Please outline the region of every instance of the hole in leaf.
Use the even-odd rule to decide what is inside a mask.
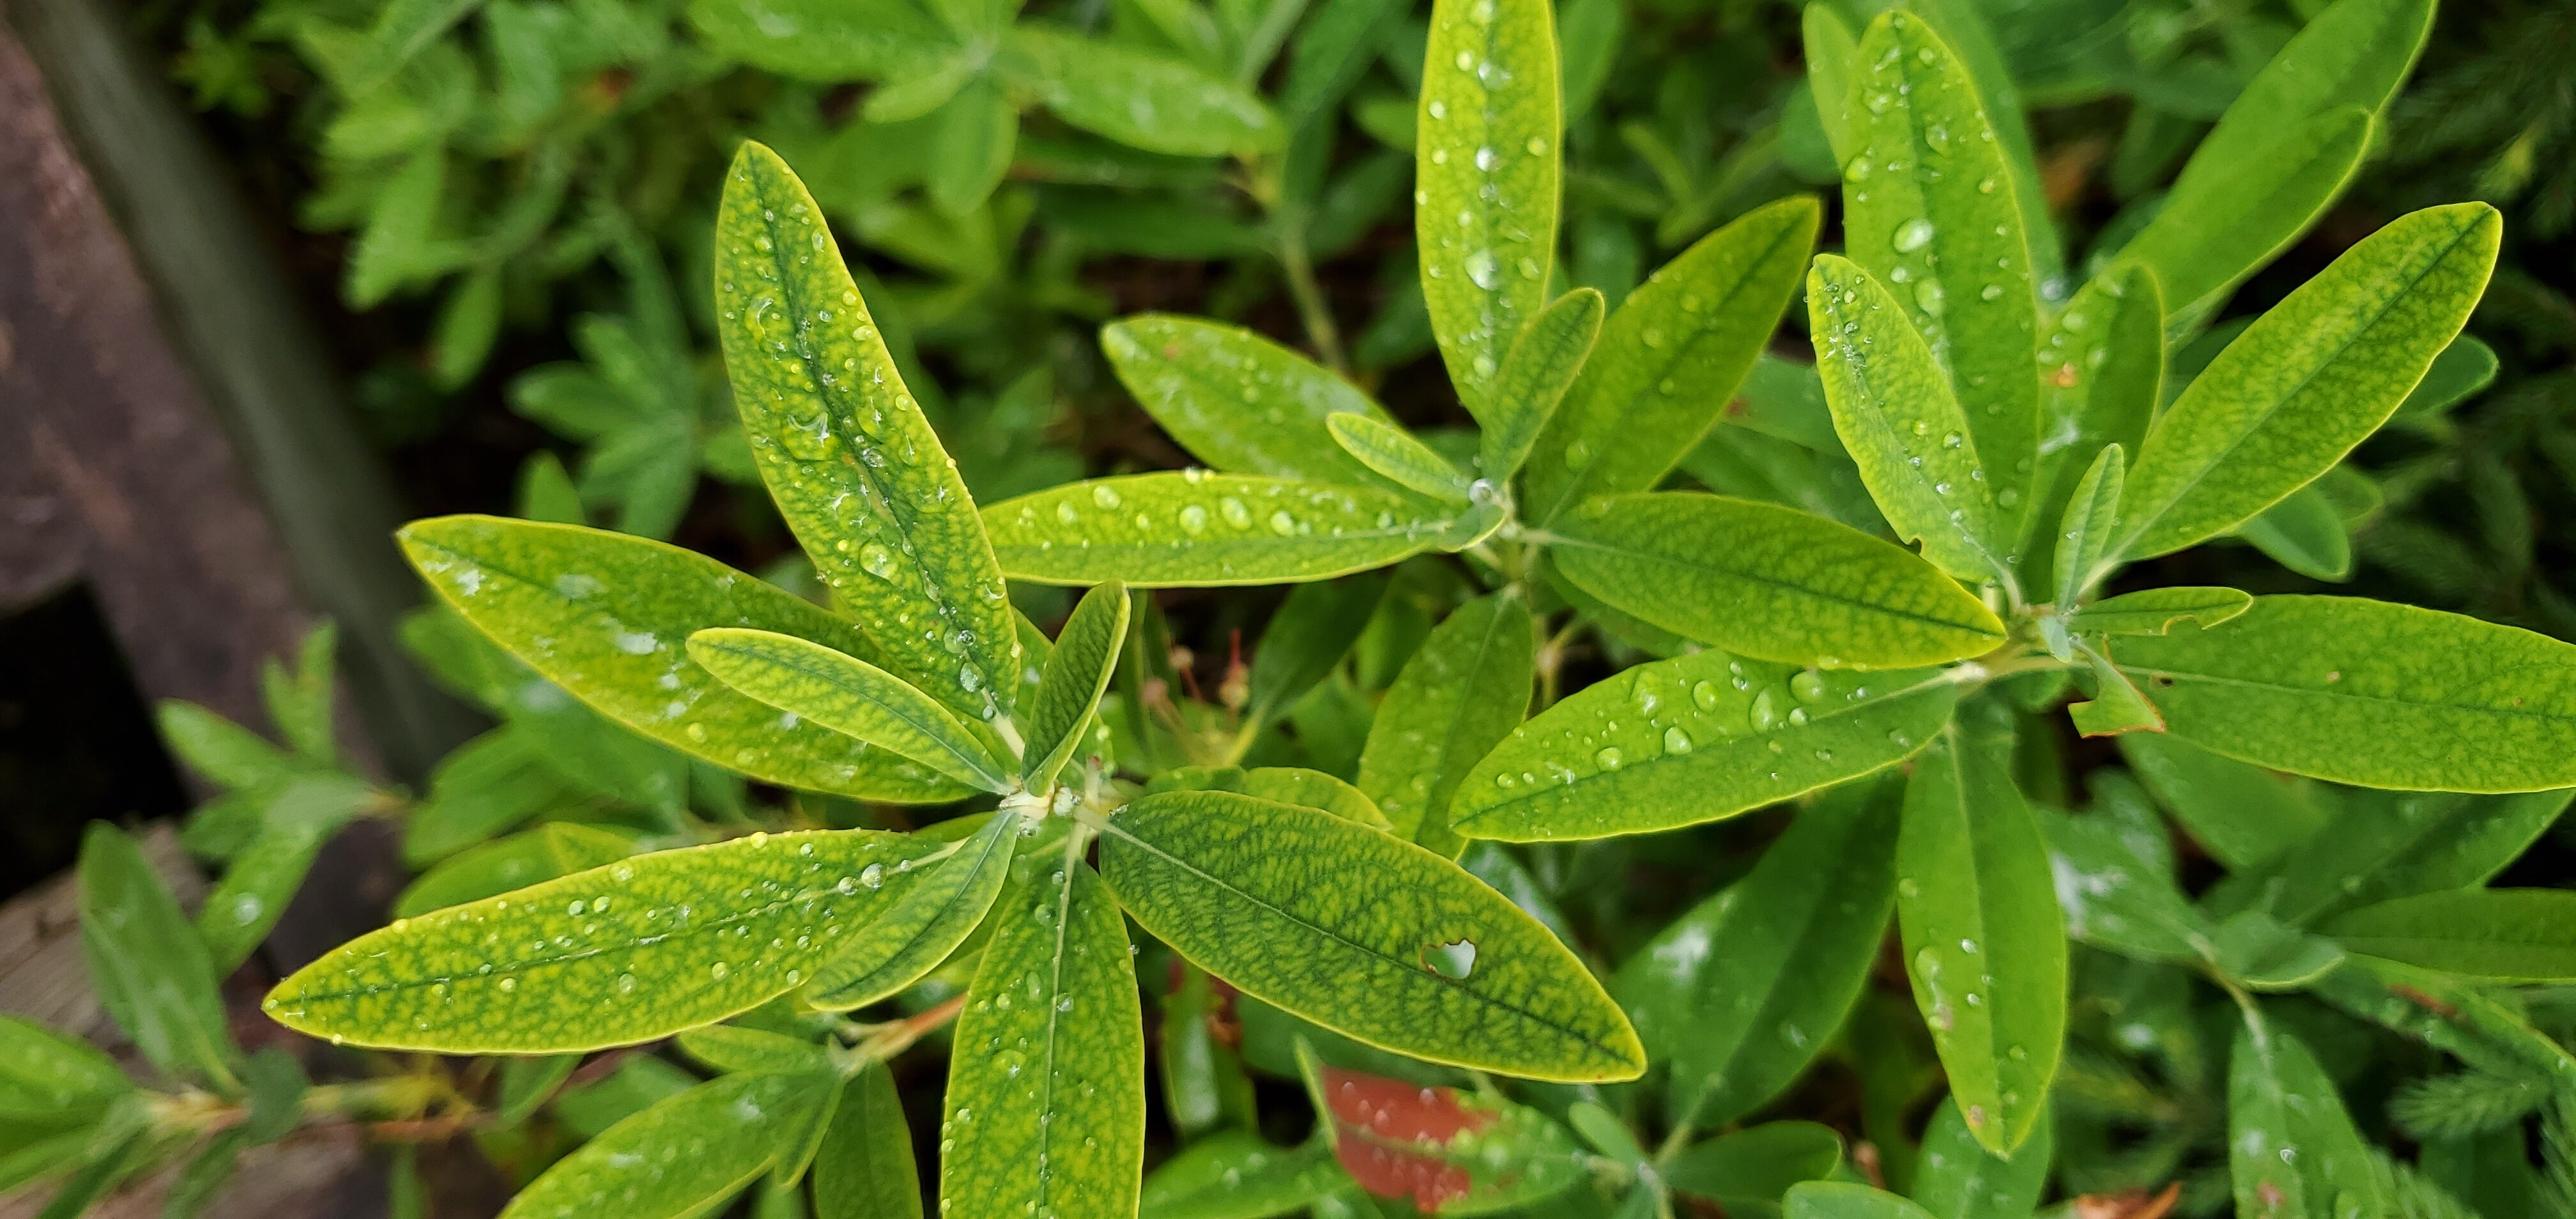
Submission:
[[[1425,968],[1441,976],[1455,980],[1463,980],[1471,974],[1476,961],[1477,947],[1472,940],[1462,938],[1453,942],[1426,944],[1421,952],[1421,960]]]

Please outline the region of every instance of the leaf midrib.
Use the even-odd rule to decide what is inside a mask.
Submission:
[[[1419,972],[1443,986],[1450,987],[1480,1004],[1563,1036],[1599,1055],[1602,1060],[1624,1066],[1631,1065],[1605,1045],[1586,1034],[1473,989],[1445,975],[1425,970],[1295,915],[1139,837],[1113,819],[1107,822],[1107,831],[1275,917],[1340,944],[1362,956],[1387,963],[1402,973]]]

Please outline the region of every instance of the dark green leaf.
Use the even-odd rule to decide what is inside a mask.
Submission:
[[[891,1073],[880,1063],[859,1072],[842,1085],[841,1098],[812,1169],[815,1219],[919,1219],[924,1211],[908,1124]]]
[[[216,977],[207,949],[133,839],[107,822],[92,821],[85,832],[78,864],[81,943],[91,982],[103,1007],[148,1059],[171,1074],[230,1086],[239,1052],[230,1039]]]
[[[1534,677],[1535,625],[1525,597],[1507,589],[1470,602],[1451,613],[1413,653],[1378,707],[1359,763],[1358,786],[1371,797],[1399,836],[1455,859],[1466,844],[1449,827],[1449,806],[1466,772],[1501,742],[1526,716]]]

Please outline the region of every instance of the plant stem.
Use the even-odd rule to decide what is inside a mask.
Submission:
[[[1277,253],[1289,290],[1309,339],[1322,361],[1336,372],[1347,375],[1348,369],[1337,331],[1305,248],[1302,228],[1295,225],[1280,225]]]

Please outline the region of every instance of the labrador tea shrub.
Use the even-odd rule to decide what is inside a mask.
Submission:
[[[2149,1207],[2309,1219],[2460,1215],[2563,1203],[2524,1157],[2522,1121],[2540,1113],[2544,1161],[2565,1172],[2576,1083],[2549,985],[2576,982],[2576,896],[2484,886],[2552,823],[2576,782],[2576,648],[2510,627],[2370,600],[2142,585],[2131,565],[2281,522],[2418,389],[2485,291],[2501,221],[2480,203],[2405,214],[2353,246],[2191,371],[2174,359],[2238,284],[2301,233],[2345,185],[2430,25],[2424,3],[2337,0],[2283,47],[2197,149],[2157,215],[2071,275],[2018,130],[2000,132],[1981,28],[1943,3],[1881,12],[1857,30],[1824,5],[1807,10],[1812,93],[1843,172],[1843,251],[1816,254],[1817,201],[1762,206],[1692,244],[1619,306],[1553,286],[1563,142],[1552,14],[1540,0],[1438,0],[1419,102],[1415,200],[1424,298],[1473,436],[1410,432],[1351,382],[1241,328],[1154,314],[1108,325],[1102,348],[1140,402],[1205,468],[1104,477],[978,507],[905,386],[817,208],[782,159],[749,144],[727,175],[713,262],[725,357],[756,470],[830,592],[829,609],[657,540],[491,516],[417,521],[401,544],[447,608],[420,633],[482,663],[505,726],[475,749],[650,748],[624,798],[687,842],[683,793],[760,784],[875,803],[979,807],[908,833],[736,819],[672,850],[558,821],[433,869],[392,922],[293,974],[263,1004],[275,1021],[349,1047],[502,1057],[503,1130],[547,1102],[584,1053],[669,1039],[710,1073],[651,1086],[527,1184],[508,1216],[700,1216],[755,1187],[761,1215],[917,1214],[914,1154],[887,1062],[935,1034],[950,1045],[937,1157],[939,1212],[957,1219],[1511,1213],[1655,1217],[1702,1205],[1806,1219],[2030,1216],[2044,1195],[2177,1182]],[[422,1110],[420,1074],[323,1088],[230,1042],[212,984],[267,929],[223,923],[224,893],[292,892],[324,830],[393,798],[335,772],[307,694],[296,762],[185,714],[198,762],[266,795],[199,937],[113,829],[84,856],[87,941],[111,1011],[186,1094],[145,1094],[84,1046],[11,1021],[0,1117],[55,1133],[64,1213],[215,1124],[173,1114],[242,1111],[187,1171],[217,1183],[239,1149],[315,1115]],[[1607,968],[1534,879],[1580,850],[1785,805],[1795,814],[1748,871]],[[1341,578],[1429,555],[1466,590],[1392,677],[1350,773],[1245,763],[1260,735],[1336,666],[1385,585]],[[1171,692],[1155,588],[1297,583],[1240,690],[1212,702]],[[1716,426],[1795,444],[1865,494],[1800,506],[1669,488],[1674,467]],[[2424,1150],[2412,1165],[2366,1140],[2337,1082],[2370,1025],[2458,1064],[2402,1087],[2389,1109]],[[1865,1081],[1869,1157],[1811,1121],[1753,1123],[1840,1034]],[[1915,1009],[1948,1092],[1913,1156],[1904,1027],[1864,993],[1892,910]],[[2096,772],[2090,807],[2035,779],[2061,705],[2079,734],[2112,737],[2129,770]],[[1148,1080],[1138,956],[1174,954],[1156,1039],[1172,1156],[1145,1174]],[[1305,1146],[1271,1145],[1245,1065],[1303,1080],[1318,1120]],[[1007,581],[1087,587],[1052,640],[1012,606]],[[1557,698],[1558,657],[1577,633],[1634,663]],[[2190,897],[2158,809],[2177,818],[2226,875]],[[1763,354],[1802,288],[1813,369]],[[321,812],[281,832],[276,793],[301,783]]]

